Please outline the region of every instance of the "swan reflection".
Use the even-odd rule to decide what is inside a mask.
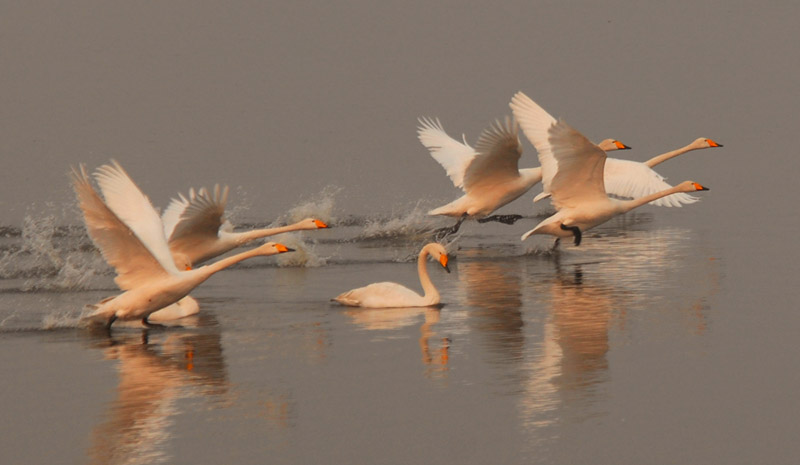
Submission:
[[[115,360],[119,378],[116,398],[109,406],[105,421],[97,426],[93,432],[89,454],[92,463],[113,464],[165,463],[169,461],[166,445],[171,436],[170,429],[174,416],[180,413],[177,403],[179,399],[190,397],[226,397],[229,387],[219,332],[179,332],[170,330],[163,332],[142,331],[115,333],[111,338],[94,340],[93,345],[101,349],[107,359]]]
[[[405,307],[401,308],[383,308],[377,309],[361,308],[345,311],[352,323],[366,330],[375,331],[383,331],[396,330],[416,324],[422,316],[423,322],[420,326],[420,333],[419,344],[422,362],[426,369],[426,375],[432,375],[444,373],[448,370],[450,339],[446,337],[439,338],[434,328],[440,318],[440,309],[435,307]]]

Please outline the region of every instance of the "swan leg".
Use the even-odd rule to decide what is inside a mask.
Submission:
[[[522,218],[522,215],[514,214],[507,215],[494,215],[476,220],[480,223],[484,223],[492,221],[496,221],[505,224],[509,225],[513,225],[517,221]]]
[[[448,236],[456,233],[459,229],[464,220],[469,216],[466,212],[457,220],[456,224],[451,227],[445,228],[441,228],[434,231],[434,240],[438,241]]]
[[[110,330],[112,325],[117,319],[118,318],[116,314],[113,314],[109,319],[106,325],[106,329]]]
[[[559,225],[561,229],[567,231],[571,231],[573,234],[575,239],[574,240],[574,244],[575,246],[579,246],[582,238],[582,234],[580,230],[577,226],[565,226],[563,223]]]
[[[148,321],[148,317],[146,316],[141,320],[143,325],[147,327],[148,328],[165,328],[165,325],[151,323]]]

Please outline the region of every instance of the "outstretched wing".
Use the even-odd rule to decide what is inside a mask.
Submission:
[[[645,164],[629,160],[624,160],[612,158],[607,158],[604,171],[605,187],[608,194],[620,197],[635,199],[673,187],[666,182],[664,178]],[[698,202],[699,198],[683,193],[677,193],[649,202],[653,205],[669,207],[679,207],[683,204]]]
[[[167,272],[172,273],[178,273],[166,240],[161,219],[149,200],[134,183],[118,162],[112,160],[111,164],[103,165],[96,170],[95,177],[105,198],[105,203],[108,207],[138,238]]]
[[[445,170],[455,186],[464,189],[464,177],[468,167],[477,154],[475,150],[465,142],[460,142],[450,137],[444,130],[438,119],[420,118],[417,132],[420,142],[429,150],[431,155]]]
[[[216,184],[212,193],[202,187],[195,195],[190,198],[170,236],[169,241],[171,246],[178,243],[189,244],[217,240],[220,228],[224,222],[224,214],[229,190],[227,186],[223,188]]]
[[[606,194],[603,181],[603,173],[606,156],[604,152],[579,132],[563,121],[557,121],[522,92],[518,92],[511,100],[510,106],[514,115],[526,135],[536,148],[542,168],[544,192],[550,192],[554,206],[558,209],[599,198],[605,198]]]
[[[172,198],[169,204],[161,215],[165,238],[169,239],[173,232],[183,212],[189,204],[190,199],[193,199],[196,195],[194,189],[190,188],[188,198],[183,196],[184,195],[178,192],[178,198]]]
[[[87,174],[83,165],[78,169],[73,168],[71,174],[72,183],[85,219],[85,224],[90,237],[101,252],[104,258],[116,270],[117,276],[114,281],[123,290],[128,290],[150,280],[162,279],[168,275],[166,271],[128,226],[117,217],[106,205],[91,185]]]
[[[483,131],[476,145],[477,154],[467,168],[464,177],[464,188],[467,192],[473,187],[487,182],[496,185],[518,178],[519,174],[518,164],[522,151],[518,135],[518,125],[510,117],[506,117],[502,122],[498,120],[491,126]]]

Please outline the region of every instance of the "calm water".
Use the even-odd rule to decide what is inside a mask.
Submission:
[[[7,463],[568,463],[745,463],[769,456],[769,463],[791,463],[789,450],[775,447],[793,435],[796,374],[774,383],[762,375],[783,363],[774,349],[787,335],[754,334],[753,313],[730,275],[731,251],[718,244],[708,227],[692,225],[692,209],[650,209],[615,220],[586,236],[580,248],[567,247],[558,257],[547,252],[550,239],[521,244],[517,237],[539,219],[525,218],[514,226],[468,224],[449,248],[454,257],[450,276],[434,265],[429,268],[446,304],[440,309],[349,309],[328,302],[340,291],[389,278],[418,288],[413,260],[431,223],[416,212],[388,220],[349,221],[327,231],[283,238],[304,249],[290,264],[264,258],[217,275],[192,294],[201,302],[201,314],[168,329],[115,328],[109,335],[93,335],[74,326],[82,307],[113,292],[112,276],[78,228],[54,229],[40,223],[22,235],[4,238],[4,275],[0,306],[3,409],[0,447]],[[34,243],[44,253],[25,252],[25,245]],[[81,272],[63,272],[71,262]]]
[[[661,4],[641,2],[420,1],[280,2],[42,2],[0,2],[0,356],[0,464],[105,463],[204,463],[713,464],[798,464],[800,289],[797,128],[800,94],[797,90],[800,2],[781,0],[766,3],[684,0]],[[420,231],[447,224],[426,219],[425,210],[452,201],[457,191],[414,136],[418,116],[439,117],[449,133],[473,143],[492,119],[508,114],[508,100],[519,89],[593,140],[614,137],[635,148],[619,156],[641,161],[705,136],[726,147],[700,151],[658,166],[671,184],[690,179],[711,187],[701,202],[681,209],[644,208],[586,234],[580,248],[566,247],[558,259],[546,252],[550,239],[517,240],[539,220],[531,216],[512,226],[467,224],[450,248],[452,274],[430,267],[445,304],[441,309],[351,310],[328,302],[341,291],[386,279],[418,287],[413,260],[426,238]],[[230,184],[233,223],[249,224],[314,214],[332,218],[333,229],[282,240],[303,250],[273,259],[260,258],[213,277],[193,293],[202,306],[199,317],[163,331],[119,327],[103,338],[75,328],[83,306],[115,293],[111,273],[85,236],[65,172],[81,161],[91,168],[116,157],[157,206],[190,187]],[[529,204],[538,187],[499,213],[537,214],[543,207]],[[526,140],[521,167],[539,165]]]

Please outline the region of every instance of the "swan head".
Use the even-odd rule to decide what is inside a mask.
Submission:
[[[308,218],[301,220],[298,224],[302,229],[306,230],[321,229],[328,228],[329,226],[321,220],[313,218]]]
[[[451,272],[448,266],[448,258],[447,253],[445,249],[441,244],[435,243],[430,243],[423,249],[427,249],[428,253],[444,268],[446,272],[450,273]]]
[[[175,252],[177,253],[173,253],[173,260],[178,270],[183,271],[189,271],[192,269],[192,265],[191,261],[187,255],[179,252]]]
[[[280,243],[272,242],[267,242],[256,249],[260,255],[273,255],[283,253],[292,252],[296,250],[291,248],[290,248]]]
[[[723,145],[713,140],[708,138],[700,137],[695,140],[691,145],[700,149],[720,147],[723,147]]]
[[[605,152],[617,150],[627,150],[632,148],[626,145],[619,141],[614,139],[606,139],[597,144],[598,148],[599,147]]]
[[[691,181],[685,181],[678,185],[681,192],[687,192],[706,191],[710,190],[710,189],[698,183]]]

